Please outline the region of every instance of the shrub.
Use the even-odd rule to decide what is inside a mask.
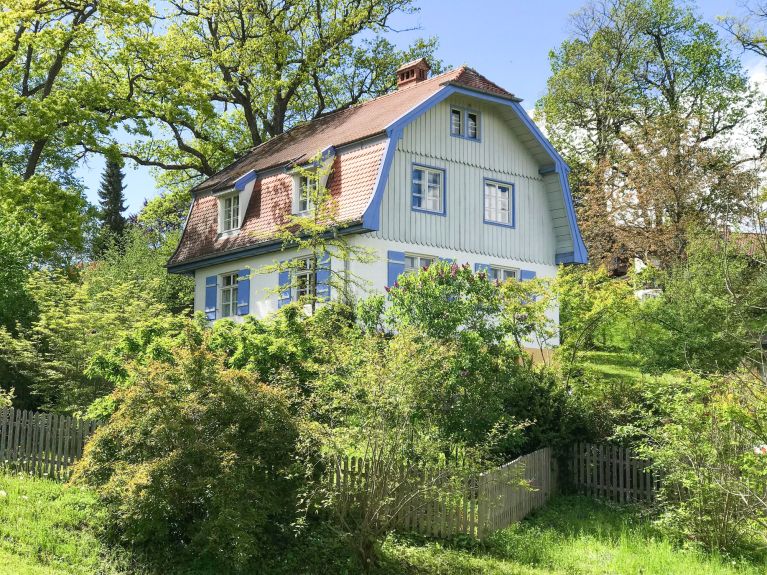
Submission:
[[[658,497],[661,514],[661,525],[682,540],[696,542],[709,549],[740,551],[759,540],[767,547],[767,457],[754,454],[754,446],[767,443],[767,390],[764,383],[747,374],[729,377],[704,378],[691,374],[679,373],[648,381],[646,392],[647,404],[653,407],[642,423],[645,433],[643,452],[652,462],[660,479]]]
[[[282,390],[261,383],[250,373],[225,367],[223,356],[210,350],[210,332],[189,321],[182,335],[172,342],[169,355],[132,362],[126,368],[126,379],[112,395],[117,410],[90,442],[72,480],[94,487],[107,511],[104,532],[107,538],[155,557],[174,550],[183,550],[194,556],[234,570],[268,552],[270,542],[293,517],[297,465],[294,457],[300,429],[289,409],[289,399]]]

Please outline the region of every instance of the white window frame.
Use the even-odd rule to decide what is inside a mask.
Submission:
[[[316,193],[319,183],[316,177],[305,175],[297,175],[296,184],[294,208],[294,214],[304,216],[309,214],[313,211],[314,207],[312,200],[312,192]]]
[[[291,283],[295,290],[295,301],[299,301],[304,296],[316,297],[317,289],[317,265],[313,271],[311,263],[312,257],[310,256],[296,258],[296,262],[303,262],[303,268],[296,265],[291,269],[292,279]]]
[[[483,183],[483,218],[485,223],[512,227],[516,226],[514,221],[515,215],[514,210],[515,192],[513,183],[499,181],[486,178]],[[501,189],[506,188],[506,202],[505,209],[502,205]]]
[[[235,271],[219,275],[219,300],[221,303],[221,317],[233,317],[237,315],[238,294],[239,272]]]
[[[489,265],[486,270],[488,279],[492,281],[498,281],[502,283],[510,279],[515,280],[519,280],[519,269],[500,266]]]
[[[404,274],[413,273],[421,270],[425,267],[428,267],[438,261],[440,261],[438,257],[432,255],[409,253],[405,253],[404,270]]]
[[[219,197],[219,233],[223,233],[234,232],[240,228],[240,212],[241,208],[240,203],[240,196],[237,191],[236,193],[227,194]],[[226,203],[230,203],[229,207]]]
[[[446,174],[445,169],[413,163],[411,170],[411,185],[410,192],[411,209],[415,211],[441,215],[445,215],[446,211],[445,202],[446,204]],[[434,186],[430,180],[430,176],[439,176],[439,182],[438,186]],[[416,207],[415,202],[416,195],[420,198],[420,205]],[[420,189],[416,194],[416,185]],[[416,178],[416,171],[421,175]]]

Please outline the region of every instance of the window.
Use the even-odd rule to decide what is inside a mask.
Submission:
[[[307,214],[313,208],[312,197],[316,195],[317,187],[318,183],[317,178],[306,175],[302,175],[299,179],[299,184],[297,192],[296,213],[301,214]]]
[[[405,264],[404,273],[411,273],[429,267],[437,258],[429,256],[410,254],[405,254]]]
[[[294,279],[294,285],[296,289],[296,293],[297,299],[308,296],[316,296],[317,278],[316,270],[311,257],[297,259],[296,265],[293,269]]]
[[[507,280],[514,280],[518,278],[518,270],[510,268],[505,268],[491,266],[487,268],[488,279],[494,281],[503,282]]]
[[[220,201],[222,205],[221,209],[220,232],[226,232],[239,228],[239,194],[235,194],[221,199]]]
[[[487,222],[513,226],[513,185],[497,182],[489,181],[485,181],[484,196],[484,221]]]
[[[412,209],[417,210],[438,213],[444,215],[444,172],[440,169],[431,168],[420,166],[414,166],[412,173]]]
[[[452,136],[473,140],[479,140],[480,135],[479,120],[479,113],[474,111],[470,111],[463,108],[456,107],[452,107],[450,111],[450,132]]]
[[[478,117],[476,113],[470,112],[466,112],[466,137],[470,139],[478,139]]]
[[[452,108],[451,111],[451,134],[455,136],[463,136],[463,112],[459,109]]]
[[[221,276],[221,317],[228,317],[235,316],[237,312],[238,288],[238,283],[239,273],[230,273]]]

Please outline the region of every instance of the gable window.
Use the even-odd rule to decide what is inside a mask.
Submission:
[[[478,139],[478,116],[476,113],[467,111],[466,116],[466,137],[470,139]]]
[[[463,135],[463,113],[461,109],[451,108],[451,134],[455,136],[459,136]]]
[[[221,275],[221,295],[220,299],[221,303],[221,317],[229,317],[237,315],[238,287],[239,275],[236,271],[235,273],[229,273]]]
[[[239,194],[234,194],[220,199],[221,206],[220,219],[220,232],[227,232],[239,228],[240,211],[239,206]]]
[[[303,215],[307,214],[312,210],[313,206],[312,197],[316,195],[318,183],[317,178],[306,175],[301,175],[298,179],[298,188],[296,192],[296,213]]]
[[[311,257],[297,259],[296,265],[293,269],[294,279],[293,283],[296,289],[296,295],[298,299],[309,296],[316,296],[317,278],[317,273],[316,266],[314,266]]]
[[[404,273],[410,273],[418,271],[424,268],[428,268],[438,258],[431,256],[420,255],[414,254],[405,254],[405,260]]]
[[[511,184],[486,180],[484,186],[484,222],[512,226],[514,226],[513,185]]]
[[[445,175],[443,170],[436,168],[414,165],[412,171],[412,209],[418,211],[424,211],[444,215],[444,191]]]
[[[452,136],[473,140],[479,140],[480,136],[480,129],[479,125],[480,121],[478,112],[458,107],[451,107],[450,112],[450,132]]]
[[[516,280],[519,274],[517,269],[492,266],[489,266],[487,269],[488,278],[493,281],[503,282],[507,280]]]

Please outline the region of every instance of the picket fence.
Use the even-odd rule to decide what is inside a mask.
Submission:
[[[4,468],[63,480],[69,477],[72,464],[82,456],[83,448],[87,439],[97,426],[97,422],[74,418],[69,416],[8,408],[0,408],[0,465]]]
[[[649,502],[654,501],[657,480],[647,460],[640,458],[630,449],[615,445],[605,444],[575,443],[572,448],[571,465],[572,482],[579,492],[591,496],[610,500],[618,503],[641,502]]]
[[[427,536],[446,537],[461,534],[482,538],[515,522],[520,521],[532,511],[544,505],[556,488],[556,467],[549,448],[545,448],[480,474],[458,479],[446,468],[414,470],[403,465],[384,474],[366,459],[352,457],[338,458],[330,473],[329,481],[334,489],[341,493],[354,493],[359,496],[355,500],[358,505],[372,489],[388,495],[390,509],[384,515],[391,517],[392,526],[400,530],[420,533]]]

